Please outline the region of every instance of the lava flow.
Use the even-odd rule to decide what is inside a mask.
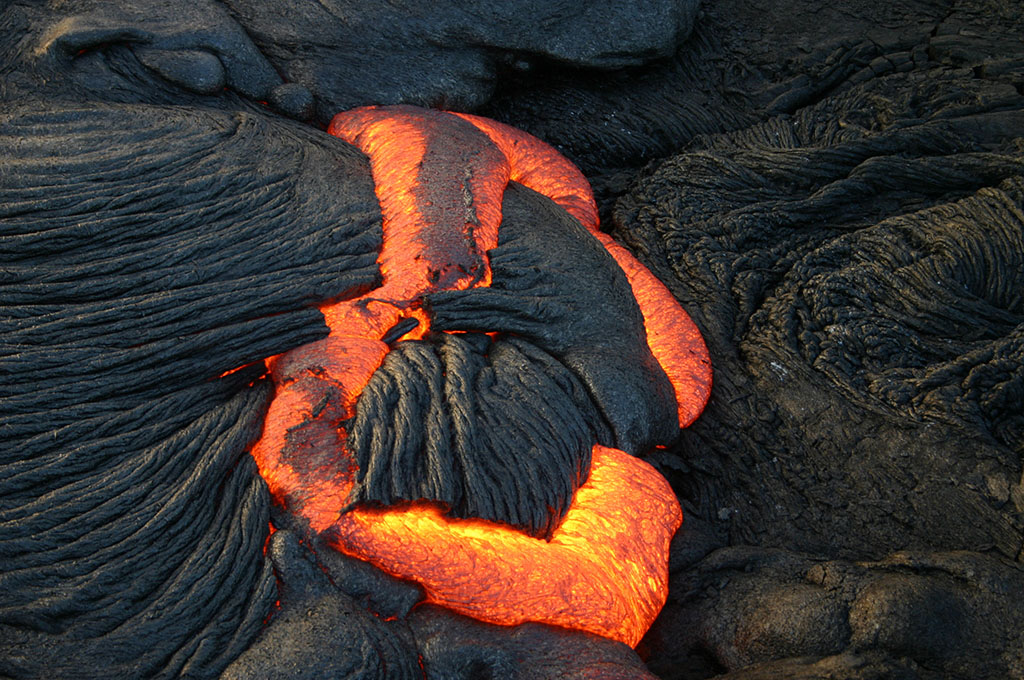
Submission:
[[[424,587],[428,600],[481,620],[508,625],[536,621],[585,630],[635,646],[663,606],[667,593],[667,559],[670,541],[683,519],[669,484],[652,466],[619,450],[594,445],[589,479],[576,492],[571,508],[549,541],[533,538],[507,526],[491,522],[447,518],[435,504],[416,503],[406,507],[377,510],[358,509],[342,516],[326,533],[328,541],[343,552],[363,558],[394,575],[417,581]]]
[[[569,510],[549,540],[531,537],[513,527],[483,520],[450,518],[436,503],[414,502],[379,509],[346,507],[358,470],[346,443],[345,421],[353,416],[361,392],[395,341],[423,338],[431,322],[422,305],[424,296],[435,291],[489,286],[492,276],[487,253],[497,245],[503,192],[513,180],[551,198],[584,225],[624,270],[644,317],[649,347],[674,387],[681,428],[701,412],[711,387],[710,361],[698,330],[667,289],[622,247],[597,229],[597,210],[587,181],[573,165],[540,141],[502,124],[473,116],[402,107],[369,107],[337,115],[328,129],[368,154],[383,218],[382,285],[361,297],[321,307],[331,331],[327,339],[298,348],[267,362],[276,388],[262,436],[252,451],[274,497],[289,510],[306,518],[336,549],[368,561],[392,574],[422,583],[428,600],[475,618],[504,625],[533,620],[588,631],[635,645],[658,613],[667,595],[669,542],[683,517],[669,484],[648,464],[623,452],[594,444],[588,480],[577,489]]]

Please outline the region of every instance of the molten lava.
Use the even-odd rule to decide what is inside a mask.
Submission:
[[[386,108],[363,108],[336,115],[327,131],[353,144],[368,155],[386,232],[379,258],[384,285],[356,300],[321,307],[332,333],[379,338],[400,320],[418,309],[425,293],[447,289],[462,289],[491,282],[486,252],[496,247],[501,216],[501,198],[511,173],[507,159],[473,128],[449,125],[446,114],[401,106],[401,116]],[[421,179],[423,169],[453,179],[443,187]],[[406,339],[422,337],[429,322],[423,315],[416,334]]]
[[[422,305],[425,295],[440,290],[488,286],[492,282],[488,252],[497,246],[503,193],[508,182],[514,180],[550,198],[579,220],[605,247],[626,274],[644,318],[648,344],[675,389],[680,426],[687,426],[702,410],[711,386],[710,362],[699,331],[666,288],[624,248],[598,230],[597,210],[587,181],[575,167],[547,145],[515,129],[479,117],[403,107],[372,107],[339,114],[327,130],[362,149],[369,157],[383,219],[382,285],[361,297],[322,306],[330,336],[267,361],[277,391],[253,454],[275,498],[292,512],[301,515],[337,549],[370,562],[395,575],[422,583],[428,600],[475,618],[501,624],[537,621],[594,632],[635,646],[667,598],[668,544],[683,518],[672,490],[651,466],[618,450],[594,445],[589,479],[577,489],[570,509],[549,541],[529,536],[511,527],[481,520],[449,518],[437,504],[421,502],[379,509],[357,508],[345,511],[358,469],[346,444],[345,421],[353,416],[358,398],[394,342],[424,337],[431,322]]]
[[[472,115],[454,114],[470,122],[487,135],[502,152],[511,164],[511,179],[551,198],[579,221],[609,251],[626,275],[643,314],[649,347],[674,387],[677,400],[680,427],[687,427],[702,411],[710,394],[711,366],[706,347],[698,328],[661,281],[648,271],[627,249],[599,230],[598,212],[589,183],[578,169],[551,147],[524,132],[498,122]]]
[[[421,583],[430,601],[478,619],[509,625],[535,621],[585,630],[635,646],[663,606],[667,593],[669,544],[683,517],[669,484],[652,466],[619,450],[594,445],[589,479],[577,490],[571,508],[549,541],[530,537],[517,530],[493,522],[446,518],[438,506],[424,503],[382,510],[359,509],[345,514],[326,534],[330,544],[342,551],[372,562],[391,574]]]

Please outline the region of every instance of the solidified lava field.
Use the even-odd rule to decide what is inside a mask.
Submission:
[[[291,0],[120,2],[13,0],[0,10],[0,677],[563,678],[765,679],[1024,678],[1024,260],[1024,10],[1012,0],[854,0],[832,6],[801,0],[758,5],[737,0],[623,2],[391,3]],[[359,148],[324,132],[335,114],[363,106],[398,104],[466,112],[500,121],[552,145],[582,171],[595,193],[601,229],[659,279],[701,331],[715,380],[704,413],[676,436],[677,416],[641,369],[620,370],[619,349],[573,344],[638,312],[599,284],[575,284],[564,229],[578,229],[568,211],[515,185],[500,196],[509,216],[503,260],[521,266],[518,298],[493,294],[472,310],[510,333],[496,358],[483,331],[438,341],[436,353],[395,350],[393,374],[378,373],[375,395],[429,411],[458,401],[444,362],[491,361],[499,384],[547,380],[560,399],[531,410],[529,388],[491,414],[534,429],[520,437],[542,454],[519,460],[495,438],[493,456],[447,460],[367,454],[364,460],[403,461],[423,478],[378,467],[360,502],[405,501],[459,470],[462,477],[437,497],[453,507],[544,536],[564,511],[589,468],[591,440],[617,440],[665,477],[685,516],[669,550],[667,604],[636,648],[590,633],[536,622],[498,627],[425,602],[423,589],[343,554],[273,498],[251,454],[276,393],[266,360],[329,337],[321,307],[370,295],[381,284],[382,214],[370,161]],[[359,422],[371,452],[395,431],[418,436],[396,416],[393,427]],[[403,371],[417,371],[421,393],[388,381]],[[385,335],[391,345],[418,323],[405,318]]]

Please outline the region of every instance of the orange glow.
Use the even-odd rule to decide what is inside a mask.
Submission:
[[[497,246],[503,192],[511,179],[547,196],[573,215],[604,245],[628,277],[645,320],[649,346],[675,387],[681,426],[689,424],[702,410],[710,389],[710,364],[699,331],[668,290],[620,245],[598,230],[598,212],[586,178],[555,150],[525,133],[484,118],[404,107],[368,107],[337,115],[328,129],[367,153],[382,214],[381,286],[360,297],[320,306],[330,330],[329,337],[266,361],[276,390],[261,437],[251,452],[277,503],[305,518],[338,549],[423,585],[428,600],[481,620],[504,624],[538,621],[589,631],[635,646],[656,616],[666,599],[669,543],[683,516],[671,487],[650,465],[619,450],[594,445],[589,478],[577,491],[567,514],[548,542],[491,521],[446,518],[440,506],[424,502],[379,509],[357,508],[344,514],[357,472],[343,423],[353,415],[358,397],[387,354],[390,343],[425,337],[432,321],[422,307],[424,296],[434,291],[491,285],[489,251]]]
[[[269,366],[276,390],[265,420],[263,433],[251,451],[260,472],[277,502],[307,518],[313,531],[323,531],[337,520],[353,485],[355,470],[344,444],[346,434],[340,422],[352,416],[356,399],[386,355],[387,345],[377,340],[348,337],[329,337],[278,356]],[[332,465],[322,465],[309,469],[301,464],[301,458],[314,459],[325,451],[335,453]]]
[[[457,116],[471,123],[487,135],[506,157],[511,167],[511,179],[549,198],[559,205],[589,229],[596,229],[598,222],[598,212],[589,183],[583,174],[570,162],[553,148],[533,136],[510,126],[488,119],[468,114],[453,113]]]
[[[271,538],[276,531],[276,527],[272,523],[268,523],[268,534],[265,540],[262,548],[262,552],[265,557],[267,550]]]
[[[549,197],[571,214],[598,239],[614,258],[627,277],[644,317],[648,345],[672,384],[676,395],[680,427],[687,427],[701,413],[710,395],[712,379],[710,357],[698,328],[661,281],[651,274],[626,248],[598,229],[598,212],[589,183],[576,167],[547,144],[519,130],[495,121],[467,114],[454,114],[472,123],[487,135],[507,157],[511,166],[511,179]]]
[[[670,486],[652,466],[619,450],[595,445],[589,480],[577,490],[572,506],[550,541],[531,537],[509,527],[491,522],[446,518],[435,504],[418,504],[402,509],[358,509],[348,513],[326,534],[333,547],[366,560],[399,577],[413,579],[423,585],[429,601],[481,620],[508,625],[536,621],[585,630],[635,646],[662,607],[667,595],[669,544],[683,517]]]
[[[614,258],[626,275],[643,314],[648,345],[672,384],[675,391],[680,428],[684,428],[691,424],[702,412],[710,395],[712,376],[710,357],[705,343],[696,325],[661,281],[648,270],[623,246],[604,233],[593,230],[594,234]]]

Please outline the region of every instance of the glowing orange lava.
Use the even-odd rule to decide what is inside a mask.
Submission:
[[[669,484],[652,466],[617,449],[594,446],[589,480],[578,489],[571,508],[549,541],[530,537],[510,527],[490,522],[446,518],[438,506],[422,503],[403,508],[376,510],[358,509],[343,516],[327,534],[329,542],[343,552],[365,558],[391,574],[422,583],[429,601],[479,619],[509,625],[535,621],[585,630],[635,646],[663,606],[667,595],[669,543],[683,519]]]
[[[496,247],[501,216],[501,198],[510,174],[509,163],[499,151],[486,143],[473,127],[451,127],[448,114],[410,107],[397,107],[401,116],[394,109],[367,107],[336,115],[327,131],[355,145],[369,157],[378,199],[381,207],[385,236],[379,260],[384,284],[358,300],[325,305],[321,309],[333,333],[380,338],[401,319],[419,308],[423,295],[437,290],[466,288],[490,283],[490,270],[486,252]],[[444,174],[452,180],[443,188],[421,178],[428,149],[432,157],[426,170]],[[422,337],[430,321],[422,313],[416,317],[421,323],[416,333],[406,339]]]
[[[511,179],[549,197],[571,214],[609,251],[626,275],[643,314],[649,347],[675,389],[680,427],[687,427],[700,414],[709,397],[712,378],[710,361],[707,349],[699,330],[668,289],[625,248],[599,229],[598,211],[589,183],[578,169],[551,147],[526,133],[498,122],[467,114],[454,114],[470,122],[487,135],[505,155],[511,165]]]
[[[626,275],[643,314],[648,345],[672,384],[675,392],[680,427],[687,427],[700,415],[709,397],[712,380],[711,363],[707,349],[699,330],[666,287],[623,246],[614,241],[608,234],[594,230],[594,236],[598,238],[614,258]]]
[[[379,509],[358,508],[343,514],[357,472],[342,423],[353,415],[356,401],[395,340],[424,337],[431,322],[421,303],[430,292],[490,285],[489,251],[497,246],[503,192],[511,179],[547,196],[573,215],[603,244],[626,274],[643,314],[650,348],[675,388],[680,425],[688,425],[702,410],[711,386],[710,362],[699,331],[668,290],[620,245],[598,230],[597,208],[584,175],[549,146],[513,128],[478,117],[405,107],[371,107],[339,114],[328,129],[368,154],[383,218],[382,285],[359,298],[322,305],[330,336],[267,361],[276,390],[254,457],[276,500],[305,518],[339,550],[368,561],[393,574],[422,583],[428,600],[482,620],[503,624],[537,621],[585,630],[636,645],[667,598],[668,544],[683,518],[674,493],[662,477],[646,463],[617,450],[594,445],[589,479],[576,492],[569,511],[549,542],[497,523],[447,518],[436,504],[418,503]]]

